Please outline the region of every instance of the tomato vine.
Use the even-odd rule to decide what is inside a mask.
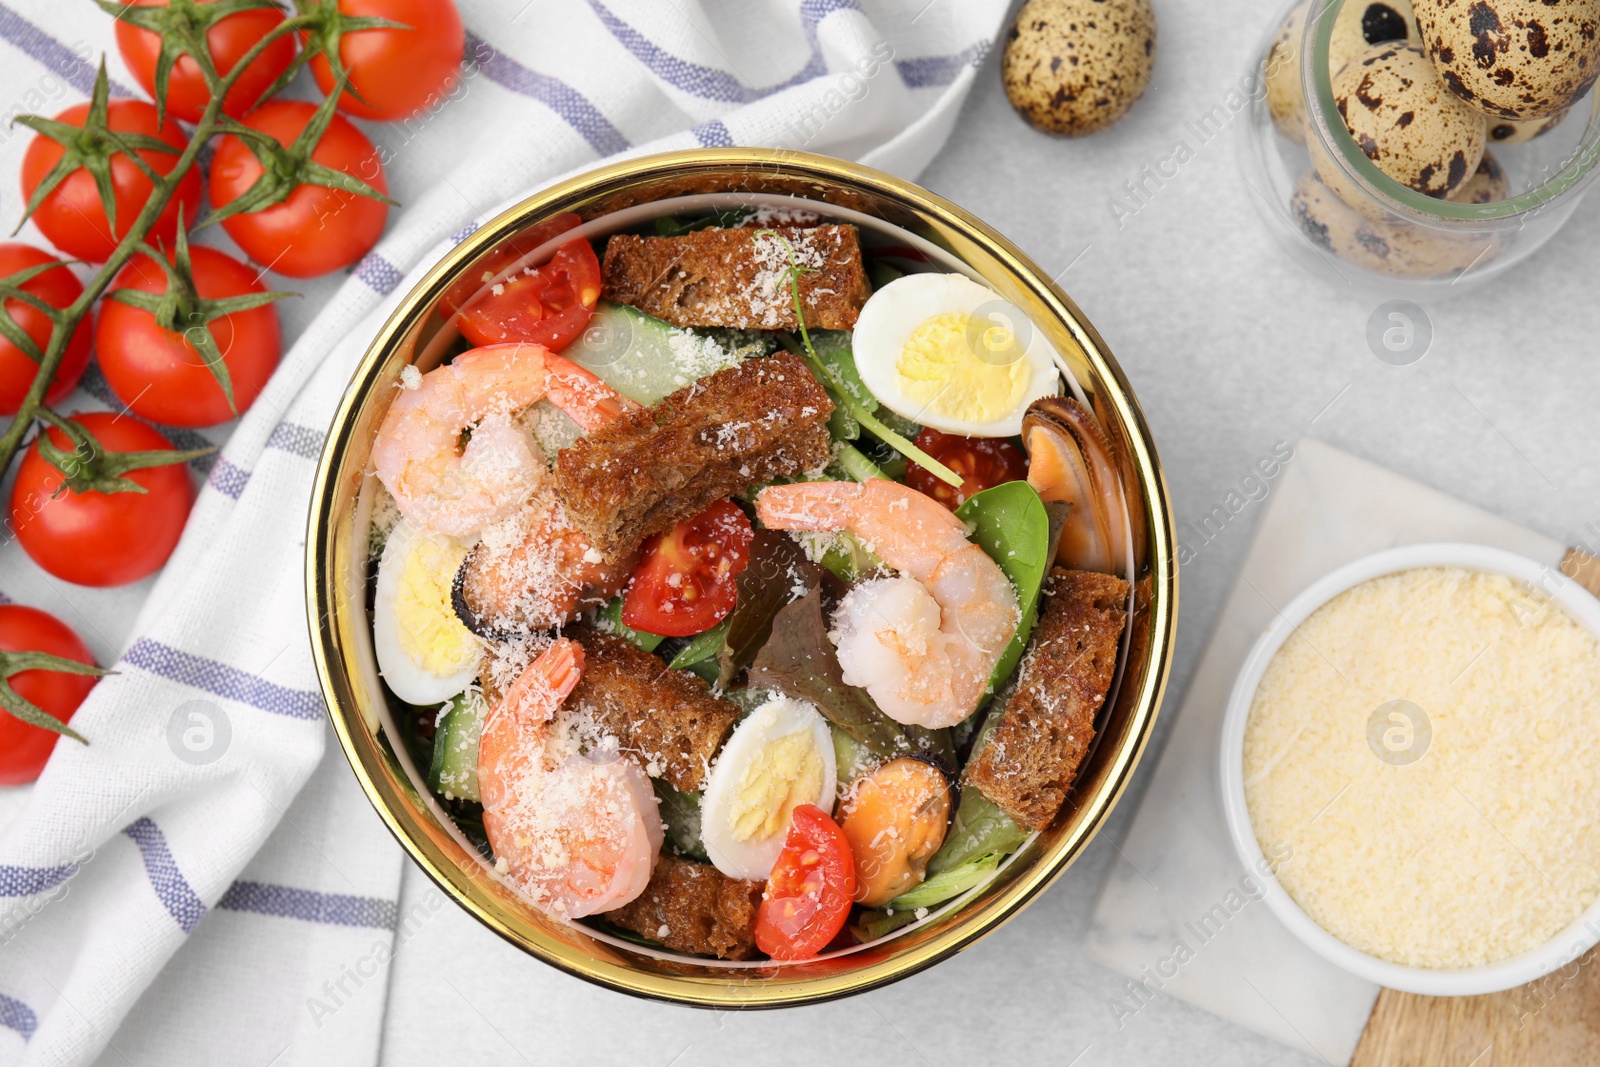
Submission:
[[[72,183],[77,206],[98,201],[109,235],[96,251],[110,250],[70,302],[46,300],[28,287],[43,275],[77,259],[53,259],[0,277],[0,337],[24,356],[18,390],[32,362],[32,380],[0,438],[0,472],[8,471],[35,429],[38,457],[62,475],[54,494],[145,494],[147,488],[127,475],[148,468],[181,464],[203,453],[166,449],[120,452],[108,448],[85,425],[54,410],[48,394],[76,335],[103,296],[150,312],[157,327],[182,338],[200,356],[235,415],[239,408],[212,322],[292,294],[272,291],[203,299],[194,279],[186,227],[192,225],[201,155],[212,139],[230,135],[243,141],[262,163],[262,175],[242,195],[198,224],[202,227],[229,217],[271,209],[305,183],[387,203],[380,171],[376,186],[310,159],[351,79],[338,57],[342,34],[411,28],[397,21],[341,15],[338,3],[301,0],[289,13],[272,0],[166,0],[148,5],[92,0],[117,21],[158,37],[145,77],[154,97],[154,134],[148,103],[112,101],[103,56],[87,103],[53,118],[28,114],[17,118],[46,148],[24,173],[26,205],[17,229],[40,213]],[[281,145],[236,118],[282,91],[319,45],[325,45],[333,82],[327,99],[291,145]],[[23,722],[83,741],[72,729],[19,695],[7,679],[28,671],[105,674],[91,665],[41,651],[0,653],[0,708]],[[227,54],[213,55],[214,31],[226,20],[250,11],[272,11],[280,20],[240,53],[238,31]],[[185,141],[167,103],[175,67],[186,57],[190,90],[197,69],[208,99],[196,117],[186,103],[179,115],[193,122]],[[144,253],[166,277],[165,293],[110,288],[129,260]],[[229,99],[240,78],[255,77],[241,93],[254,94],[265,77],[255,63],[274,48],[278,57],[263,67],[278,74],[256,100]],[[4,309],[25,307],[49,321],[48,341],[41,342]],[[297,41],[310,42],[290,63],[281,55]],[[143,201],[129,219],[135,201],[122,186],[131,179]],[[125,117],[141,108],[140,126]],[[53,242],[67,244],[46,229]]]

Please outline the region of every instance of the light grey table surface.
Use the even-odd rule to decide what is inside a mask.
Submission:
[[[1272,7],[1240,0],[1161,3],[1159,56],[1152,89],[1122,124],[1089,140],[1060,142],[1029,131],[1007,106],[991,55],[949,144],[920,180],[1004,232],[1060,281],[1104,337],[1129,376],[1156,437],[1180,528],[1212,511],[1276,443],[1314,436],[1559,539],[1594,543],[1600,530],[1600,284],[1600,198],[1591,198],[1546,248],[1495,288],[1426,309],[1435,328],[1431,351],[1413,366],[1387,366],[1369,351],[1365,329],[1379,298],[1336,290],[1289,259],[1256,216],[1234,159],[1244,117],[1201,146],[1186,127],[1235,86]],[[1311,1059],[1165,996],[1119,1029],[1108,1002],[1125,979],[1087,959],[1081,946],[1096,897],[1153,762],[1150,755],[1105,831],[1050,891],[992,937],[928,972],[872,994],[825,1006],[765,1013],[721,1014],[638,1001],[580,983],[514,951],[453,907],[438,908],[402,943],[393,965],[382,1058],[391,1067],[474,1061],[658,1064],[715,1062],[968,1064],[982,1062],[1077,1064],[1311,1064]],[[1189,527],[1179,537],[1196,552],[1181,574],[1180,627],[1166,708],[1174,709],[1254,528],[1253,504],[1207,543]],[[1194,158],[1119,227],[1107,204],[1124,183],[1172,152],[1178,139],[1187,139]],[[402,914],[436,890],[412,867],[405,877]],[[1152,752],[1172,725],[1162,722]]]

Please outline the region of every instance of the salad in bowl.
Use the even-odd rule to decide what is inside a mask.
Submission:
[[[850,967],[981,897],[1084,808],[1078,779],[1113,714],[1148,695],[1152,582],[1150,498],[1124,436],[1110,431],[1048,333],[944,246],[838,199],[735,189],[548,213],[437,286],[430,339],[396,372],[362,426],[370,442],[356,519],[367,535],[349,563],[365,587],[364,631],[382,698],[377,727],[462,875],[550,925],[692,975],[724,968]],[[1118,701],[1135,658],[1137,693]]]

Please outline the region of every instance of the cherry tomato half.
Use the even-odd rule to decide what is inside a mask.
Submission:
[[[1027,477],[1027,457],[1016,444],[1005,438],[975,438],[946,434],[931,428],[924,428],[915,439],[915,445],[962,477],[961,487],[952,487],[915,463],[907,465],[906,484],[933,498],[953,511],[973,495],[994,486]]]
[[[599,260],[588,241],[579,237],[558,249],[550,260],[538,268],[528,268],[486,290],[459,314],[460,332],[477,346],[520,341],[540,343],[553,351],[560,351],[578,337],[588,325],[601,291]]]
[[[360,100],[345,90],[337,106],[342,112],[366,119],[395,120],[412,116],[446,93],[462,62],[465,42],[464,28],[453,0],[338,0],[338,11],[348,16],[385,18],[404,24],[407,29],[381,28],[342,34],[338,55]],[[309,63],[319,89],[327,95],[335,82],[326,56],[318,52]]]
[[[63,484],[63,474],[41,456],[36,441],[21,460],[11,498],[11,519],[18,541],[30,557],[47,572],[66,581],[89,586],[118,586],[142,579],[161,567],[176,547],[195,495],[185,464],[177,464],[134,470],[125,476],[147,489],[145,493],[57,492]],[[155,429],[130,416],[104,412],[77,414],[70,419],[85,427],[108,451],[127,452],[172,449],[171,443]],[[72,444],[59,429],[49,428],[52,443],[68,451]]]
[[[625,595],[621,619],[630,628],[664,636],[691,636],[712,628],[734,608],[737,597],[736,579],[748,564],[754,533],[747,515],[730,500],[720,500],[693,519],[678,524],[670,531],[647,538],[642,548],[641,558]]]
[[[278,273],[293,277],[314,277],[355,264],[380,238],[389,208],[384,202],[351,192],[302,183],[283,202],[225,218],[220,225],[251,259]],[[350,121],[337,114],[311,154],[312,161],[358,178],[385,195],[388,190],[380,159],[372,144]],[[221,209],[243,195],[263,172],[259,160],[241,140],[231,135],[221,138],[212,162],[209,189],[213,205]],[[285,146],[291,144],[312,118],[316,108],[307,102],[274,100],[263,104],[243,119],[245,125],[269,134]]]
[[[498,275],[524,256],[535,251],[555,237],[582,224],[582,218],[574,212],[564,212],[545,219],[526,231],[507,239],[482,256],[475,266],[476,274],[465,274],[458,278],[440,298],[443,308],[452,313],[459,311],[482,294],[484,283]]]
[[[40,652],[93,665],[93,656],[75,632],[54,616],[35,608],[14,604],[0,605],[0,652]],[[36,780],[60,736],[56,733],[21,721],[0,710],[0,785],[16,785]],[[93,676],[43,670],[26,670],[10,677],[10,684],[19,695],[63,723],[67,723],[98,680]]]
[[[116,222],[115,233],[108,221],[93,176],[82,166],[72,172],[44,198],[31,218],[52,244],[72,257],[100,263],[109,258],[147,202],[153,189],[144,173],[120,151],[110,155]],[[182,152],[188,140],[171,114],[158,124],[155,105],[139,100],[112,100],[107,108],[108,126],[112,132],[140,134],[158,138]],[[180,207],[187,226],[196,221],[201,195],[199,168],[192,168],[183,178],[153,225],[148,241],[172,246]],[[21,171],[22,196],[26,202],[64,154],[63,145],[41,134],[35,134],[24,156]],[[178,154],[138,148],[137,153],[158,174],[168,174],[179,159]],[[58,122],[82,127],[91,105],[79,103],[55,116]]]
[[[770,874],[758,911],[754,934],[757,946],[773,960],[805,960],[819,954],[841,930],[848,916],[856,888],[856,876],[848,840],[831,817],[815,805],[804,804],[793,808],[788,836]]]
[[[13,415],[17,412],[38,371],[38,364],[8,340],[0,335],[0,414]],[[86,315],[76,328],[46,394],[46,403],[54,405],[65,399],[75,387],[89,363],[92,315]],[[83,293],[83,287],[69,269],[62,267],[42,273],[20,288],[57,308],[67,307]],[[3,311],[24,330],[42,352],[48,343],[54,326],[44,314],[21,300],[6,299]],[[9,242],[0,244],[0,277],[9,276],[28,268],[59,261],[55,256],[27,244]]]
[[[103,304],[95,342],[100,364],[111,389],[136,415],[162,424],[186,427],[212,426],[235,417],[217,380],[185,335],[162,328],[150,312],[108,299]],[[276,312],[268,305],[224,315],[208,324],[228,371],[238,414],[247,410],[263,389],[280,359],[280,338]],[[254,270],[230,256],[209,247],[194,246],[190,253],[196,289],[202,299],[218,299],[265,291]],[[111,289],[130,289],[159,294],[167,292],[167,276],[157,264],[142,254],[133,258],[115,280]]]
[[[254,45],[286,19],[275,6],[239,11],[221,19],[210,28],[205,39],[218,75],[227,76]],[[233,86],[223,104],[223,112],[238,119],[259,101],[264,91],[292,64],[297,50],[295,35],[290,33],[276,39],[250,65]],[[186,53],[176,60],[169,75],[166,102],[167,112],[185,122],[198,123],[210,101],[210,93],[197,61]],[[161,46],[160,36],[119,19],[114,27],[118,48],[130,72],[144,90],[155,97],[155,69]],[[128,0],[135,6],[167,6],[168,0]],[[214,3],[218,0],[198,0],[202,3]]]

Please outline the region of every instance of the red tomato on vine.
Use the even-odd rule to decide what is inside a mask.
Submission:
[[[46,459],[37,438],[21,460],[11,498],[11,521],[18,541],[33,561],[55,577],[84,586],[117,586],[151,575],[165,563],[178,542],[195,495],[186,467],[180,462],[138,468],[116,473],[143,488],[144,492],[73,488],[67,475]],[[130,416],[107,412],[78,414],[71,418],[107,450],[138,454],[173,450],[170,442],[157,430]],[[77,476],[94,479],[104,476],[93,460],[80,462],[70,458],[65,465]],[[54,425],[44,432],[55,449],[72,450],[74,441]],[[173,452],[173,460],[181,461],[185,454]]]
[[[29,123],[37,131],[25,153],[21,170],[22,194],[32,207],[31,218],[50,242],[71,257],[98,263],[109,258],[149,200],[154,187],[143,171],[103,136],[80,139],[80,131],[102,118],[109,130],[147,145],[133,150],[156,174],[170,174],[188,141],[171,115],[159,122],[155,105],[139,100],[108,101],[103,95],[103,74],[93,101],[66,109],[53,120],[34,120]],[[150,231],[149,242],[173,243],[180,209],[187,220],[196,218],[201,192],[199,171],[191,168],[180,180],[175,192],[162,209]],[[103,167],[113,214],[109,215],[93,170]],[[68,157],[78,164],[48,188],[56,168]],[[149,146],[159,143],[171,147],[169,152]],[[42,187],[49,189],[34,202]]]
[[[296,179],[299,183],[280,201],[224,217],[220,225],[251,259],[275,272],[294,277],[313,277],[353,265],[373,247],[381,235],[387,215],[387,203],[359,193]],[[351,122],[336,114],[309,154],[310,162],[365,183],[381,194],[387,194],[387,184],[377,150]],[[211,165],[210,193],[213,206],[220,211],[249,194],[267,171],[254,151],[238,134],[221,138]],[[243,120],[246,126],[269,136],[282,148],[290,148],[316,116],[318,108],[301,101],[274,101],[262,105]]]
[[[60,620],[41,610],[16,604],[0,605],[0,653],[41,652],[93,666],[93,657],[78,635]],[[35,781],[61,735],[0,711],[0,785],[15,785]],[[16,694],[62,723],[67,723],[97,681],[97,677],[54,670],[32,669],[13,674],[7,681]]]
[[[206,41],[217,75],[227,76],[255,44],[286,19],[276,6],[237,11],[216,21],[206,32]],[[295,33],[286,33],[268,45],[235,82],[221,107],[225,114],[238,119],[259,102],[263,94],[294,62],[297,50]],[[168,75],[165,103],[167,113],[191,124],[199,122],[212,96],[198,62],[187,53],[177,58]],[[162,39],[157,33],[118,18],[115,28],[118,49],[135,80],[154,98]],[[166,7],[169,0],[125,0],[133,7]],[[218,0],[196,0],[201,4],[211,4]]]
[[[101,368],[113,392],[138,416],[170,426],[203,427],[225,422],[248,409],[268,382],[280,358],[280,334],[275,310],[265,305],[238,310],[207,321],[198,313],[190,323],[179,309],[179,331],[164,328],[151,311],[109,299],[103,304],[95,341]],[[188,251],[195,287],[201,300],[230,300],[241,296],[266,293],[254,270],[223,252],[197,245]],[[170,282],[165,271],[144,254],[131,259],[107,293],[124,290],[167,295]],[[233,395],[234,408],[196,345],[193,331],[208,329],[227,369]]]
[[[39,364],[13,341],[0,334],[0,414],[16,415],[39,369]],[[89,363],[93,316],[87,312],[77,325],[44,399],[47,404],[58,404],[72,392]],[[65,265],[40,273],[18,287],[55,308],[69,307],[83,292],[83,286]],[[44,313],[19,298],[6,298],[3,311],[33,342],[41,353],[47,348],[54,325]],[[0,279],[60,260],[45,251],[23,243],[0,243]]]
[[[335,0],[324,0],[301,7],[336,8],[341,19],[330,19],[330,30],[313,36],[312,73],[323,94],[332,92],[336,77],[327,56],[335,50],[350,80],[338,103],[339,110],[365,119],[392,120],[407,118],[443,97],[462,64],[465,40],[464,28],[453,0]],[[387,19],[404,27],[355,29],[366,19]]]

